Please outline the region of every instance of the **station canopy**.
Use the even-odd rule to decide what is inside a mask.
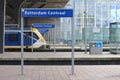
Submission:
[[[6,0],[6,14],[7,18],[6,16],[7,21],[6,19],[6,24],[17,24],[18,22],[18,17],[19,19],[18,15],[20,14],[20,10],[19,12],[20,8],[62,8],[66,5],[69,0]],[[10,21],[9,19],[10,17]]]

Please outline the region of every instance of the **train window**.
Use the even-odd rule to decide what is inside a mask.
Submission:
[[[40,38],[33,32],[33,38],[38,39]]]
[[[32,37],[32,33],[30,32],[24,32],[26,36],[31,37]],[[38,39],[40,38],[33,32],[33,38]]]
[[[30,37],[31,36],[31,32],[24,32],[25,35]]]
[[[14,41],[18,41],[18,34],[9,34],[9,41],[14,42]]]

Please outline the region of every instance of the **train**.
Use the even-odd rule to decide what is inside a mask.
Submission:
[[[31,32],[27,31],[25,32],[24,30],[23,37],[24,41],[23,39],[24,48],[27,49],[32,49],[30,48],[39,49],[50,49],[50,47],[51,46],[47,45],[47,43],[43,36],[43,32],[41,29],[41,31],[36,28],[31,28]],[[4,48],[7,49],[12,49],[21,48],[21,31],[15,32],[6,31],[5,33],[5,37],[4,41],[5,39],[5,44]],[[46,32],[48,32],[48,30],[43,31]],[[9,30],[11,30],[10,28]]]

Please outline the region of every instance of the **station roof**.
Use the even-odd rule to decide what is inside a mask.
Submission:
[[[13,19],[11,20],[13,20],[15,21],[10,23],[15,23],[13,22],[17,23],[18,19],[18,15],[20,14],[20,9],[23,8],[63,8],[69,0],[6,0],[6,15],[7,15]]]

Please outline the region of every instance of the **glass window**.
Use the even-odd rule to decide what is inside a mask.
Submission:
[[[107,11],[102,11],[102,17],[105,18],[108,16],[108,15]]]
[[[94,22],[94,18],[90,18],[92,17],[88,18],[87,19],[87,23],[89,24],[93,24]]]
[[[94,2],[94,0],[89,0],[87,1],[89,5],[94,5],[95,0]]]
[[[84,2],[84,0],[75,0],[76,2],[77,7],[78,6],[82,6]]]
[[[96,4],[98,5],[101,5],[101,0],[96,0]]]
[[[100,27],[101,25],[101,19],[98,17],[96,20],[96,25]]]
[[[24,34],[28,37],[32,36],[31,35],[31,32],[24,32]]]
[[[120,9],[117,9],[117,21],[120,22]]]
[[[108,10],[107,7],[108,6],[102,6],[102,11],[104,11]]]
[[[110,18],[111,22],[116,22],[116,10],[115,9],[111,9],[110,14]]]
[[[40,38],[33,32],[33,38],[38,39]]]
[[[81,19],[79,18],[77,18],[76,21],[76,23],[81,23]]]
[[[102,5],[106,5],[108,2],[105,0],[101,0]]]
[[[94,6],[88,6],[88,11],[94,11]]]
[[[9,41],[14,42],[14,41],[18,41],[18,34],[9,34]]]
[[[82,17],[82,12],[78,11],[76,11],[75,16],[76,17]]]
[[[88,14],[88,16],[93,17],[94,17],[94,11],[89,11]]]
[[[96,5],[96,10],[101,10],[101,6],[99,4],[97,7]]]
[[[96,16],[100,17],[101,15],[101,11],[97,11],[96,14]]]
[[[32,37],[32,33],[30,32],[24,32],[24,34],[28,37]],[[33,38],[38,39],[40,38],[36,35],[37,34],[33,32]]]

